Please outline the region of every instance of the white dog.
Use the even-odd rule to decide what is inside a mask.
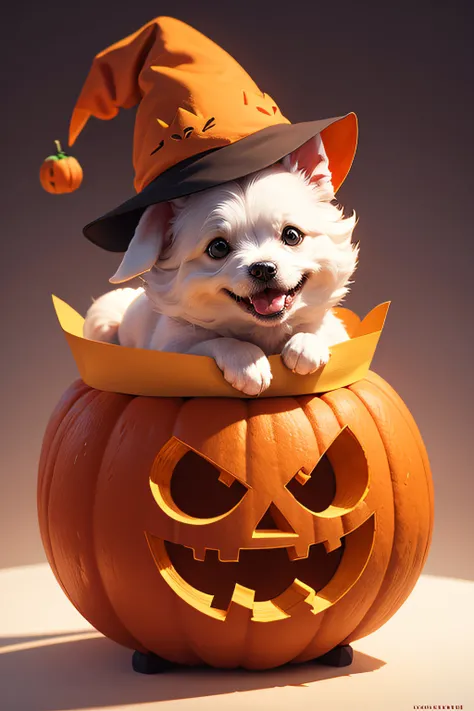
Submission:
[[[116,343],[126,346],[209,356],[215,359],[225,378],[234,388],[248,395],[259,395],[269,386],[272,378],[268,355],[281,354],[284,364],[295,373],[306,374],[313,372],[328,362],[330,346],[349,338],[344,327],[330,310],[345,296],[357,263],[358,247],[350,243],[356,217],[343,218],[342,210],[331,203],[334,197],[327,157],[319,135],[280,162],[258,173],[167,203],[161,203],[147,208],[141,218],[122,263],[110,282],[120,284],[143,274],[144,288],[123,288],[107,293],[95,301],[86,315],[84,337]]]

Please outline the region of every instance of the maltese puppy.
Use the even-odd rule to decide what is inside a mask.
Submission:
[[[318,135],[279,163],[246,177],[182,198],[148,207],[142,215],[128,249],[111,283],[121,284],[140,275],[144,287],[117,289],[98,298],[87,312],[83,336],[126,346],[209,356],[213,358],[229,383],[244,394],[256,396],[269,387],[272,376],[268,356],[278,353],[289,370],[302,375],[311,373],[328,363],[330,346],[348,339],[347,331],[331,310],[345,296],[357,263],[358,247],[351,242],[356,217],[344,217],[341,209],[335,205],[330,170],[322,139]]]

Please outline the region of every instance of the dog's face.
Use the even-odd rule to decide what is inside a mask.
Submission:
[[[165,207],[155,206],[147,211],[145,236],[140,240],[143,260],[146,245],[157,238],[149,235],[160,232],[159,258],[154,251],[150,261],[155,263],[146,275],[147,293],[159,312],[223,333],[238,335],[256,327],[266,328],[314,321],[315,311],[322,315],[346,294],[348,281],[356,266],[357,250],[350,242],[355,219],[342,219],[341,211],[330,202],[333,196],[327,171],[322,170],[322,144],[318,143],[318,171],[302,172],[295,156],[291,156],[282,163],[240,180],[210,189],[173,202],[171,220],[164,215]],[[128,259],[133,261],[132,271],[136,271],[141,258],[130,254]],[[119,268],[115,281],[123,281]],[[127,254],[121,268],[126,266]]]

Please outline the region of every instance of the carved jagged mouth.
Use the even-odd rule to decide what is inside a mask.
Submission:
[[[292,306],[298,293],[302,290],[307,279],[307,275],[303,275],[299,282],[289,290],[284,290],[273,288],[266,288],[251,296],[247,297],[240,296],[229,290],[223,289],[238,305],[257,319],[266,321],[273,320],[279,320]]]
[[[372,514],[363,524],[342,538],[338,547],[327,553],[325,543],[311,545],[307,558],[293,559],[289,548],[244,549],[239,551],[239,560],[234,562],[220,562],[217,550],[207,550],[204,561],[197,560],[192,549],[146,534],[147,541],[159,571],[166,582],[183,600],[205,614],[224,621],[231,610],[244,608],[252,620],[264,622],[274,621],[292,616],[302,603],[313,615],[325,610],[346,594],[362,574],[370,557],[374,541],[374,518]]]

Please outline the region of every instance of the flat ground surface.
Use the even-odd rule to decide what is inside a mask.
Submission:
[[[138,675],[131,670],[131,653],[101,636],[79,615],[61,591],[48,566],[44,564],[0,571],[0,711],[130,710],[147,711],[160,708],[211,711],[271,709],[281,711],[408,711],[419,708],[457,708],[474,711],[474,583],[460,580],[422,576],[407,602],[381,630],[353,644],[355,652],[353,665],[341,670],[310,664],[286,667],[267,672],[200,670],[179,670],[156,676]]]

